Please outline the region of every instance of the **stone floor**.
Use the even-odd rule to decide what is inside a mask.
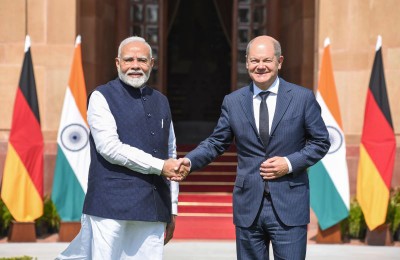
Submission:
[[[311,222],[308,228],[308,240],[307,259],[312,260],[320,259],[331,260],[337,259],[344,260],[362,259],[363,260],[376,260],[374,259],[385,260],[400,259],[400,242],[396,242],[391,246],[367,246],[362,242],[358,240],[352,240],[347,243],[331,245],[325,244],[316,244],[316,238],[318,227],[315,215],[311,213]],[[235,242],[232,240],[173,240],[165,247],[164,260],[225,260],[236,259]],[[54,259],[56,255],[65,249],[69,244],[56,242],[58,238],[58,234],[54,234],[38,238],[36,243],[8,243],[6,238],[0,239],[0,257],[22,256],[25,255],[35,257],[39,260],[43,260]]]

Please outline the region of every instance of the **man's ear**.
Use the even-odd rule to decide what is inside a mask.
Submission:
[[[282,66],[283,60],[284,62],[284,57],[282,56],[280,56],[278,60],[279,63],[278,68],[280,70]]]
[[[150,66],[153,67],[154,65],[155,60],[152,56],[150,63]]]
[[[116,67],[119,68],[120,66],[120,60],[117,56],[115,59]]]

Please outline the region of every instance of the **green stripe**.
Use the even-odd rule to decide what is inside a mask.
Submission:
[[[73,170],[69,164],[62,150],[58,144],[58,149],[54,176],[53,183],[52,196],[52,200],[56,206],[58,213],[63,221],[79,221],[81,217],[84,199],[85,195],[83,190]]]
[[[310,186],[311,206],[316,215],[318,219],[319,225],[322,230],[324,230],[336,224],[348,216],[348,210],[339,194],[326,169],[320,160],[318,163],[311,167],[308,171],[310,182]]]

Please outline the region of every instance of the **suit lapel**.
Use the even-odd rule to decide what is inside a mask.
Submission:
[[[256,127],[254,116],[253,105],[253,93],[254,93],[252,84],[246,87],[248,89],[241,94],[244,96],[241,100],[241,105],[243,109],[245,114],[249,121],[251,126],[257,135],[258,135],[258,131]]]
[[[285,114],[292,99],[291,90],[290,86],[282,79],[280,77],[280,83],[277,98],[276,107],[274,116],[271,128],[270,135],[274,135],[273,134],[277,126],[281,120],[284,114]]]

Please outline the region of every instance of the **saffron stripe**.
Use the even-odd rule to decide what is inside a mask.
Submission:
[[[319,82],[318,85],[318,89],[325,103],[333,117],[341,129],[343,129],[341,116],[340,112],[338,99],[336,89],[336,85],[334,80],[333,71],[330,52],[330,47],[329,45],[325,47],[322,59],[322,62]]]
[[[87,98],[86,87],[84,78],[84,74],[82,64],[81,51],[80,36],[79,38],[79,42],[77,42],[74,53],[73,62],[70,75],[69,82],[69,87],[73,97],[74,97],[76,105],[82,117],[85,121],[87,125]]]

